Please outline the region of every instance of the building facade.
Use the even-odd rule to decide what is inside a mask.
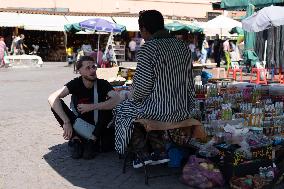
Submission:
[[[76,12],[85,13],[99,13],[122,14],[138,14],[140,10],[154,9],[159,10],[163,15],[171,17],[184,18],[189,18],[203,20],[207,20],[207,16],[215,12],[221,12],[219,11],[214,11],[212,7],[212,3],[215,0],[24,0],[1,0],[0,8],[5,9],[29,10],[40,11],[50,11],[66,13],[72,13]]]

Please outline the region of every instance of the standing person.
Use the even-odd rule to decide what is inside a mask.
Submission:
[[[227,71],[230,67],[231,62],[230,55],[230,51],[231,51],[230,47],[229,38],[226,38],[224,42],[223,43],[223,49],[225,57],[226,63],[226,69]]]
[[[137,55],[137,66],[133,81],[132,99],[126,100],[119,104],[114,111],[115,121],[115,148],[117,152],[123,155],[132,137],[131,145],[140,154],[145,164],[153,163],[154,164],[163,163],[169,161],[167,154],[164,147],[162,136],[163,132],[159,131],[153,131],[148,133],[148,137],[151,149],[145,146],[145,130],[141,130],[134,126],[134,121],[138,119],[149,119],[167,122],[178,122],[186,119],[190,117],[190,113],[194,106],[194,96],[195,96],[192,72],[192,63],[190,50],[184,42],[170,35],[164,28],[164,20],[162,14],[155,10],[145,10],[139,16],[139,26],[142,37],[146,42],[141,48]],[[138,168],[143,165],[140,158],[133,161],[133,167]]]
[[[16,36],[12,36],[11,52],[12,55],[16,55],[18,53],[17,50],[17,43],[19,39],[20,41],[20,36],[14,35]]]
[[[115,62],[114,61],[114,51],[111,44],[110,46],[109,44],[106,54],[106,58],[111,68],[113,66]]]
[[[191,50],[191,53],[194,53],[196,48],[196,46],[194,42],[192,40],[189,45],[189,49]]]
[[[26,53],[25,52],[24,47],[25,47],[24,42],[24,38],[25,38],[24,34],[21,34],[20,37],[16,42],[17,55],[21,55]]]
[[[232,41],[230,41],[230,46],[231,50],[230,55],[231,63],[232,61],[236,62],[239,62],[240,59],[239,52],[237,45]]]
[[[217,33],[213,43],[213,54],[215,62],[216,64],[217,62],[217,67],[220,67],[221,57],[221,41],[218,34]]]
[[[208,42],[208,38],[206,37],[205,36],[202,44],[201,55],[201,63],[204,64],[206,63],[208,52],[209,46]]]
[[[14,55],[16,46],[16,35],[15,37],[13,34],[12,39],[10,50],[10,54],[13,55]]]
[[[110,128],[106,128],[112,118],[112,112],[110,110],[118,104],[120,100],[119,95],[115,92],[110,84],[105,80],[97,79],[96,71],[97,67],[93,58],[88,56],[82,56],[77,62],[76,67],[81,76],[69,81],[65,86],[51,94],[48,99],[48,101],[57,120],[63,128],[63,135],[64,139],[69,140],[69,145],[71,153],[71,157],[75,159],[80,158],[90,159],[94,157],[95,149],[94,143],[98,144],[100,139],[101,146],[105,151],[113,149],[114,130]],[[74,127],[78,123],[80,128],[84,128],[84,126],[89,125],[93,126],[94,130],[87,130],[89,138],[79,135],[77,129],[75,132]],[[72,93],[72,112],[61,99]]]
[[[5,66],[5,62],[4,60],[5,52],[8,56],[8,51],[6,45],[4,41],[4,37],[2,36],[0,36],[0,68],[4,67]]]
[[[130,40],[128,47],[129,45],[129,48],[131,56],[131,61],[135,61],[136,51],[136,45],[137,45],[133,38],[132,37],[131,42]]]
[[[71,67],[72,62],[73,64],[75,60],[75,54],[73,48],[74,47],[70,47],[66,48],[67,61],[69,67],[70,65]]]

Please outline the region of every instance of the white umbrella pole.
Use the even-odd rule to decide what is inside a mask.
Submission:
[[[267,49],[267,40],[265,40],[265,47],[264,52],[263,65],[264,69],[266,67],[266,63]]]
[[[264,55],[263,61],[266,61],[267,49],[267,40],[265,40],[265,44]]]
[[[98,34],[98,38],[97,47],[97,66],[99,62],[98,63],[99,59],[99,53],[100,47],[99,49],[100,39],[100,34]]]

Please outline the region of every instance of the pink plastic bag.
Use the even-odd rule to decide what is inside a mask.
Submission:
[[[211,170],[205,168],[200,165],[202,163],[212,164],[213,163],[208,160],[202,159],[195,156],[191,156],[186,164],[183,169],[182,177],[181,179],[183,183],[189,185],[189,186],[198,188],[203,189],[211,188],[217,186],[223,186],[224,184],[224,180],[222,175],[220,171],[218,172]]]

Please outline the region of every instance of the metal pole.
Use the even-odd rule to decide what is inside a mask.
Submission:
[[[99,51],[100,47],[99,49],[100,39],[100,34],[98,34],[98,38],[97,47],[97,62],[96,60],[98,66],[99,53]]]

